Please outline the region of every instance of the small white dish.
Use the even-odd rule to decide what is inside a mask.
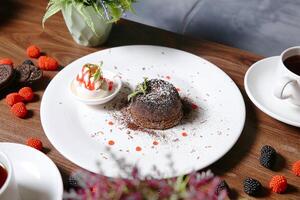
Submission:
[[[4,152],[10,160],[14,171],[15,179],[17,183],[19,192],[22,200],[61,200],[63,196],[63,185],[61,176],[55,164],[47,156],[40,152],[30,147],[20,144],[14,143],[10,143],[0,142],[0,150]]]
[[[275,97],[273,93],[275,80],[276,76],[275,77],[276,70],[278,63],[279,56],[275,56],[273,57],[265,58],[253,64],[248,70],[245,76],[244,81],[245,89],[248,96],[253,103],[262,111],[268,115],[282,122],[295,126],[300,127],[300,107],[295,106],[291,104],[288,100],[281,100]]]
[[[113,81],[114,85],[113,90],[109,95],[104,97],[88,98],[80,97],[82,96],[78,95],[74,84],[75,78],[73,79],[72,80],[70,84],[70,91],[73,97],[77,100],[85,104],[90,105],[98,105],[106,103],[113,99],[118,93],[120,90],[122,86],[122,82],[120,78],[117,74],[107,70],[102,70],[105,78],[106,78]]]

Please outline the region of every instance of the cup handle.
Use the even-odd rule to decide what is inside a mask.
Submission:
[[[275,88],[274,93],[275,96],[280,99],[286,99],[290,97],[290,95],[283,95],[283,93],[286,87],[290,84],[296,81],[292,79],[287,77],[282,77]]]

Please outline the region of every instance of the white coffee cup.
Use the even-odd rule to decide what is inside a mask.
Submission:
[[[5,182],[1,188],[0,189],[0,199],[3,200],[19,200],[21,199],[19,193],[17,184],[14,177],[14,174],[12,165],[5,153],[1,152],[0,153],[0,162],[7,172],[7,177]]]
[[[277,70],[276,85],[274,91],[274,95],[278,98],[284,100],[284,99],[288,99],[291,103],[295,105],[300,106],[300,76],[296,74],[291,71],[285,66],[284,61],[291,56],[300,55],[300,46],[296,46],[287,49],[281,53],[278,63]]]

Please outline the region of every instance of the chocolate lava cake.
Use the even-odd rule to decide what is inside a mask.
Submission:
[[[137,94],[132,100],[129,109],[132,118],[135,124],[139,126],[144,128],[157,129],[161,130],[170,128],[178,124],[182,118],[183,114],[182,103],[179,95],[175,87],[170,83],[163,80],[157,79],[151,79],[146,82],[146,92]]]

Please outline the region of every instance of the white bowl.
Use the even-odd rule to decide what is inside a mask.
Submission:
[[[87,98],[82,97],[78,95],[76,89],[74,85],[75,78],[71,80],[70,86],[69,88],[72,95],[75,99],[85,104],[90,105],[98,105],[106,103],[113,99],[118,93],[120,90],[122,86],[122,82],[119,76],[111,71],[103,70],[104,77],[108,79],[113,81],[114,85],[114,87],[112,93],[107,96],[103,97]]]

